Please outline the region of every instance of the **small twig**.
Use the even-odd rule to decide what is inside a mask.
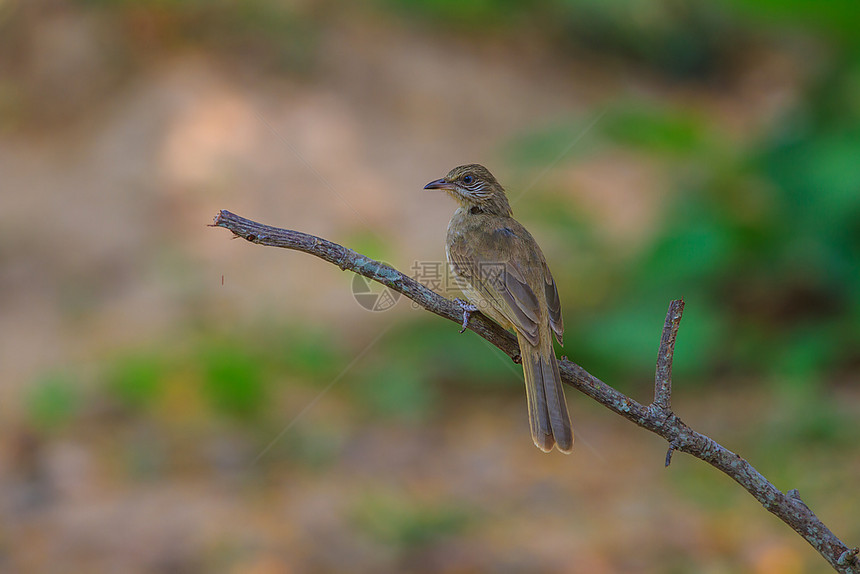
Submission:
[[[669,467],[671,463],[672,456],[677,447],[676,442],[671,442],[668,448],[665,458],[665,462],[664,466]]]
[[[684,303],[683,299],[671,301],[666,317],[659,347],[655,377],[655,388],[653,405],[662,410],[667,412],[671,410],[672,375],[672,368],[675,343],[684,308]]]
[[[767,509],[799,534],[822,555],[835,570],[843,574],[860,574],[856,548],[850,548],[831,532],[799,497],[796,492],[782,493],[743,458],[706,436],[694,431],[671,411],[671,372],[674,344],[683,309],[683,301],[679,300],[670,304],[661,340],[655,383],[655,399],[649,407],[643,405],[604,383],[564,357],[558,364],[564,382],[630,421],[666,439],[671,444],[666,459],[667,465],[674,450],[683,451],[710,464],[736,481]],[[223,227],[254,243],[303,251],[381,283],[399,292],[433,313],[460,324],[464,317],[460,307],[393,268],[337,244],[311,235],[264,225],[240,217],[227,211],[222,211],[216,216],[213,226]],[[481,314],[474,314],[468,323],[469,328],[516,360],[519,350],[515,336]]]

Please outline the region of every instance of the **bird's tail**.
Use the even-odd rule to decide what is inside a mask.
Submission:
[[[518,337],[526,387],[531,433],[536,446],[545,452],[550,452],[554,444],[562,453],[571,453],[574,439],[558,366],[551,339],[548,333],[542,333],[538,346],[533,345],[518,333]]]

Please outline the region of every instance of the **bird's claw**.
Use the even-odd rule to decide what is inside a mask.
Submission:
[[[462,308],[463,314],[462,328],[459,332],[462,334],[467,328],[468,323],[471,313],[478,311],[478,309],[476,306],[462,300],[458,298],[454,298],[454,302]]]

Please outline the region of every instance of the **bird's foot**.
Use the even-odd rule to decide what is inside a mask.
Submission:
[[[463,317],[462,328],[460,331],[461,335],[466,329],[471,313],[478,311],[478,309],[476,306],[469,303],[458,298],[454,298],[454,303],[458,304],[461,308],[463,312]]]

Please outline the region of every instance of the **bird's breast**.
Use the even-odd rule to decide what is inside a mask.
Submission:
[[[466,229],[466,223],[464,219],[465,210],[462,208],[456,210],[448,224],[446,236],[446,256],[449,264],[451,261],[450,249],[451,245],[463,239],[463,236]]]

